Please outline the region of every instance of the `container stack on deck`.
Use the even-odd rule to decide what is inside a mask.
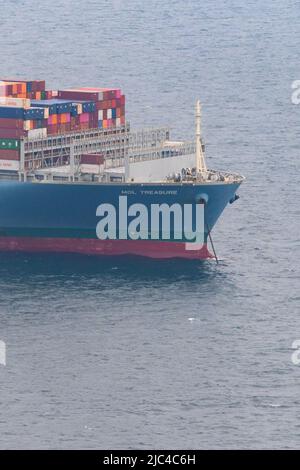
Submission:
[[[0,169],[16,169],[17,165],[13,166],[13,162],[18,162],[20,157],[20,141],[25,138],[32,139],[45,138],[49,135],[58,135],[73,132],[79,132],[91,129],[108,129],[125,125],[125,97],[119,88],[81,88],[52,91],[46,90],[46,83],[42,80],[33,81],[9,80],[1,79],[0,84]]]

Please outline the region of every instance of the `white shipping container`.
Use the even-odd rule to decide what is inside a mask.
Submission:
[[[108,109],[107,112],[107,119],[112,119],[112,109]]]
[[[1,106],[14,107],[18,107],[26,109],[30,108],[31,103],[30,100],[31,99],[16,98],[6,97],[0,97],[0,104]]]
[[[19,171],[20,167],[20,163],[19,161],[11,160],[0,160],[0,170],[6,170],[15,171]]]
[[[81,163],[80,168],[81,173],[97,174],[101,174],[102,173],[104,169],[104,165],[83,164],[82,164]]]
[[[117,127],[121,126],[121,119],[120,118],[116,118],[116,125]]]
[[[30,129],[30,120],[25,120],[24,123],[23,127],[25,131],[29,131]]]
[[[28,138],[29,140],[42,139],[47,137],[47,128],[40,128],[42,129],[37,129],[29,130],[28,133]]]
[[[103,110],[99,110],[98,113],[98,120],[103,120]]]

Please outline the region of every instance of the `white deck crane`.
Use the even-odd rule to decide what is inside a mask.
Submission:
[[[200,100],[197,100],[196,105],[196,166],[197,176],[198,174],[203,177],[207,171],[206,163],[205,161],[205,157],[203,151],[201,139],[201,107]]]

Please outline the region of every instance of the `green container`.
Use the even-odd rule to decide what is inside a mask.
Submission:
[[[20,147],[20,141],[15,139],[0,139],[0,149],[13,150],[18,150]]]

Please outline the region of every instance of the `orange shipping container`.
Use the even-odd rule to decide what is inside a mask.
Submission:
[[[64,114],[61,114],[61,123],[65,123],[63,124],[67,123],[68,119],[68,115],[66,113],[62,113]]]

